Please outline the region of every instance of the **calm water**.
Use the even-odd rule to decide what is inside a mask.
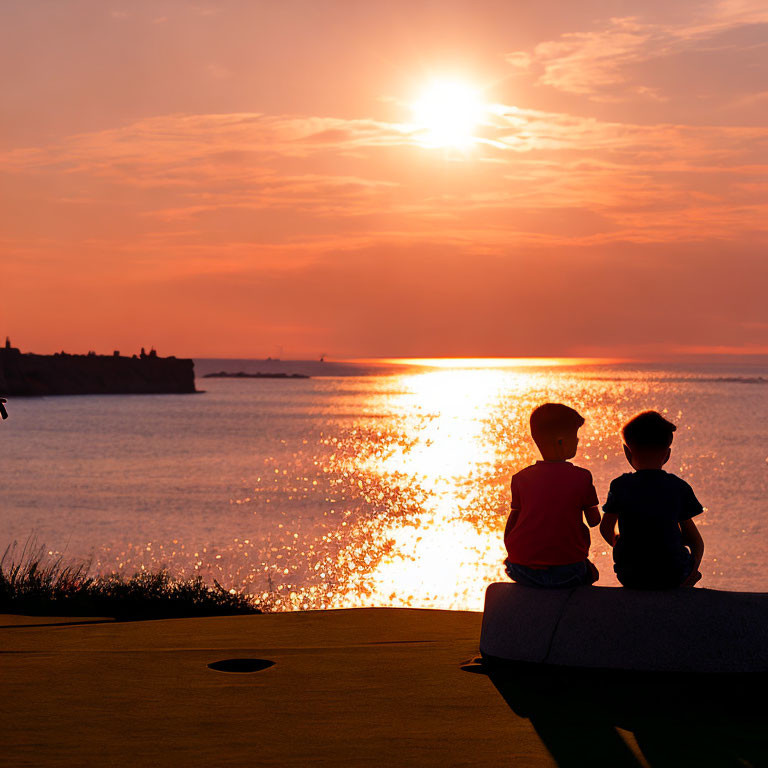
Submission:
[[[0,425],[0,546],[34,537],[49,550],[74,560],[90,557],[97,572],[166,566],[177,574],[201,573],[225,586],[268,597],[284,609],[384,605],[480,609],[485,584],[503,578],[501,533],[506,519],[509,475],[537,458],[526,428],[530,410],[543,401],[562,401],[578,409],[586,418],[576,462],[591,469],[602,502],[611,478],[627,470],[618,435],[621,424],[640,409],[657,408],[679,425],[668,469],[689,480],[706,508],[699,525],[706,543],[702,587],[768,591],[768,366],[627,367],[588,366],[429,368],[424,367],[200,361],[199,374],[215,370],[285,370],[327,374],[306,381],[200,379],[204,394],[183,396],[93,396],[16,400],[10,403],[11,418]],[[609,551],[593,532],[592,556],[601,571],[601,584],[614,584]]]

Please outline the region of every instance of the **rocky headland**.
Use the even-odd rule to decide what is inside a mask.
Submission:
[[[162,358],[153,350],[146,354],[142,348],[140,355],[125,356],[116,351],[111,355],[57,353],[50,355],[23,353],[8,341],[0,350],[0,394],[6,397],[87,394],[163,394],[195,392],[194,363],[191,359],[178,359],[173,356]]]

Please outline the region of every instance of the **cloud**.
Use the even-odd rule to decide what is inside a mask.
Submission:
[[[413,127],[364,119],[350,120],[327,117],[269,116],[258,113],[235,113],[231,114],[178,114],[153,117],[116,128],[79,134],[65,138],[63,142],[46,147],[17,149],[0,156],[0,165],[10,168],[15,165],[29,169],[57,166],[65,170],[99,170],[107,172],[127,162],[137,178],[144,171],[159,167],[167,167],[175,163],[196,166],[200,160],[215,153],[250,153],[254,158],[278,155],[302,158],[322,149],[353,149],[357,147],[394,146],[412,143]]]
[[[652,47],[656,56],[669,51],[670,42],[655,32],[652,26],[639,24],[635,18],[610,19],[608,27],[595,32],[567,33],[557,40],[539,43],[529,58],[542,69],[538,79],[539,84],[553,87],[559,90],[606,99],[629,98],[639,95],[661,98],[652,89],[642,85],[631,87],[628,94],[625,90],[620,96],[616,94],[616,87],[625,83],[623,70],[626,65],[646,58],[648,49]],[[510,55],[512,63],[519,59],[519,51]]]
[[[768,47],[764,45],[768,11],[764,3],[748,2],[724,2],[705,5],[692,20],[684,24],[645,20],[639,16],[609,18],[590,30],[564,33],[555,39],[538,43],[531,51],[513,51],[507,55],[507,62],[518,71],[522,69],[533,74],[538,85],[604,102],[627,102],[637,99],[665,101],[691,95],[677,89],[675,70],[684,70],[688,90],[693,89],[696,93],[705,92],[709,86],[710,68],[718,80],[720,67],[738,70],[765,67],[768,62]],[[700,64],[701,83],[690,76],[690,66],[684,66],[697,56]],[[727,83],[732,87],[739,81],[737,77]]]
[[[156,116],[115,128],[78,134],[45,146],[16,149],[0,155],[0,168],[13,182],[15,192],[1,199],[4,232],[19,245],[44,243],[67,252],[81,245],[85,254],[105,253],[137,265],[147,274],[237,272],[256,264],[290,270],[325,260],[333,253],[400,247],[405,244],[469,251],[502,257],[511,247],[564,248],[612,244],[763,240],[768,236],[768,191],[765,186],[768,131],[758,126],[641,125],[496,104],[482,129],[480,141],[470,155],[452,157],[423,148],[413,126],[372,120],[246,113]]]

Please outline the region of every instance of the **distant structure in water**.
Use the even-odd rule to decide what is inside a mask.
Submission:
[[[308,379],[311,377],[305,374],[280,372],[268,373],[247,373],[242,371],[234,373],[230,372],[221,371],[207,374],[202,378],[231,378],[262,379],[266,378],[271,379]]]
[[[161,358],[153,348],[148,354],[142,347],[140,355],[122,356],[115,350],[112,355],[98,355],[92,351],[85,355],[74,355],[63,352],[47,355],[24,353],[11,345],[10,339],[6,338],[5,346],[0,349],[0,396],[27,396],[89,394],[163,394],[195,392],[194,363],[191,359]]]

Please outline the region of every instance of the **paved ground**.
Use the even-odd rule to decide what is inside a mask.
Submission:
[[[553,764],[528,721],[514,715],[486,677],[461,671],[460,664],[476,653],[481,615],[471,613],[371,609],[128,623],[0,628],[0,658],[3,766],[219,766],[396,765],[422,766],[497,765],[518,757],[517,766],[541,766]],[[208,663],[239,657],[269,659],[276,665],[247,675],[209,670]],[[0,617],[0,626],[12,623],[7,617]]]

